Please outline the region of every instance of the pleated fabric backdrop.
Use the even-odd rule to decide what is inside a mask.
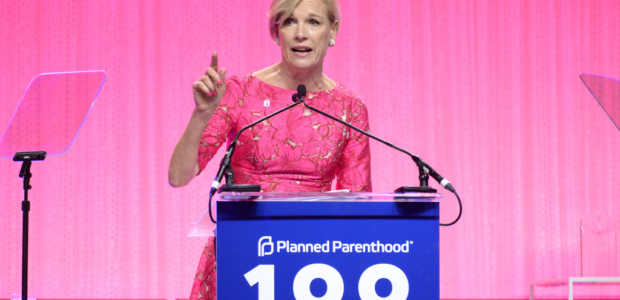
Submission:
[[[579,275],[583,263],[585,275],[617,275],[620,271],[620,251],[618,243],[620,201],[620,133],[579,80],[581,71],[620,78],[620,0],[429,1],[377,1],[341,0],[343,20],[336,47],[330,49],[326,61],[326,73],[358,94],[368,105],[372,132],[420,155],[454,183],[464,199],[464,216],[456,226],[441,229],[441,298],[526,297],[530,282]],[[216,50],[228,74],[246,74],[279,61],[279,50],[268,36],[266,15],[270,1],[7,1],[0,1],[0,129],[4,128],[31,78],[41,72],[94,69],[105,69],[109,78],[77,141],[66,155],[34,164],[32,186],[30,292],[43,298],[172,298],[187,297],[204,240],[186,238],[190,225],[206,208],[207,187],[218,163],[211,163],[201,177],[182,189],[172,189],[167,182],[168,159],[188,120],[193,106],[191,84],[208,66],[211,53]],[[20,290],[21,226],[19,165],[7,159],[0,161],[0,299]],[[415,166],[404,156],[374,142],[371,147],[374,191],[389,192],[398,186],[417,184]],[[456,215],[456,200],[447,193],[441,208],[443,222]],[[582,219],[586,233],[583,262],[579,261],[579,224]]]

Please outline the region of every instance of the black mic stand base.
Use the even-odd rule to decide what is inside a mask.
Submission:
[[[437,193],[437,190],[431,187],[427,186],[418,186],[414,187],[406,186],[402,186],[393,191],[396,193]]]
[[[262,191],[260,185],[239,184],[235,184],[229,185],[230,184],[226,184],[221,188],[221,192],[258,192]]]

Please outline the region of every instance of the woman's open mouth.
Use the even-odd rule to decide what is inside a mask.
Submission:
[[[297,56],[303,57],[306,56],[313,51],[313,49],[309,47],[303,46],[298,46],[291,48],[292,52]]]

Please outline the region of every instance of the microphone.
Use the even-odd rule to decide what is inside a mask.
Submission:
[[[303,101],[306,96],[306,92],[307,93],[305,85],[301,84],[297,86],[297,94],[294,94],[293,97],[293,101],[295,102],[299,102]]]
[[[324,112],[309,105],[304,98],[303,102],[305,107],[324,116],[348,127],[374,140],[381,142],[389,147],[406,154],[412,158],[418,168],[419,173],[420,187],[402,187],[397,190],[397,192],[426,192],[435,193],[436,190],[428,186],[428,179],[429,175],[439,182],[443,187],[454,193],[456,192],[454,188],[449,181],[445,179],[440,175],[426,163],[423,160],[409,152],[367,132],[351,124]],[[297,89],[305,91],[305,86],[301,85]]]
[[[450,181],[444,178],[431,167],[428,164],[424,163],[424,168],[430,175],[432,177],[445,188],[453,193],[457,193],[455,189],[452,185]]]
[[[306,89],[304,85],[299,85],[297,88],[297,92],[291,96],[294,103],[287,106],[262,118],[247,125],[240,129],[230,144],[220,164],[220,167],[211,186],[209,195],[210,200],[220,187],[222,179],[227,172],[231,174],[227,178],[227,185],[232,185],[233,181],[232,170],[229,170],[232,157],[236,148],[237,141],[242,133],[246,130],[272,117],[303,103],[306,93]],[[246,187],[241,190],[253,190],[253,188]],[[260,187],[258,187],[258,191],[260,191]]]

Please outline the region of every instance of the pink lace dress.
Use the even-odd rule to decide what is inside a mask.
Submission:
[[[242,134],[231,164],[235,175],[235,184],[260,184],[263,192],[321,192],[332,190],[332,181],[336,179],[336,189],[347,189],[353,192],[371,192],[370,171],[370,156],[368,138],[361,134],[299,105],[259,124]],[[292,103],[291,96],[296,92],[265,83],[253,76],[227,78],[227,90],[218,108],[203,132],[198,158],[201,171],[221,146],[229,140],[244,126]],[[312,106],[366,130],[369,128],[367,110],[364,103],[340,85],[328,91],[308,92],[307,103]],[[216,299],[215,243],[213,237],[208,240],[201,257],[189,300]]]

